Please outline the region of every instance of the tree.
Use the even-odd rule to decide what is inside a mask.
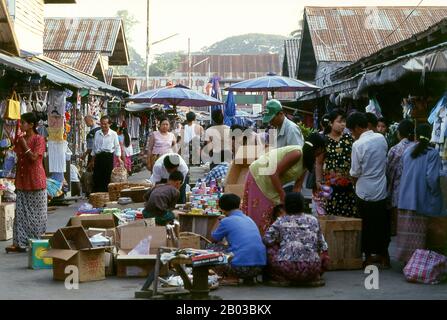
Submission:
[[[184,53],[181,51],[174,52],[169,52],[157,55],[154,60],[150,67],[150,75],[153,76],[167,77],[179,69],[179,65],[181,61],[181,55]]]
[[[139,22],[135,17],[126,10],[121,10],[116,13],[116,17],[120,17],[123,21],[124,28],[128,44],[129,56],[130,62],[128,66],[124,66],[114,67],[114,73],[120,75],[127,75],[131,76],[140,77],[144,76],[146,72],[146,63],[142,56],[135,50],[131,43],[133,42],[131,35],[133,29]]]
[[[121,10],[117,11],[116,16],[121,18],[123,22],[125,34],[126,34],[126,38],[129,43],[133,42],[131,35],[132,30],[134,29],[135,25],[139,24],[139,22],[135,17],[135,16],[129,13],[128,10]]]

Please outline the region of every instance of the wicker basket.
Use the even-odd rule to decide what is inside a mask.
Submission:
[[[116,183],[110,183],[108,186],[109,193],[109,197],[110,201],[116,201],[119,199],[121,191],[128,188],[130,184],[126,182],[120,182]]]
[[[109,193],[92,193],[94,194],[90,194],[89,203],[95,208],[102,208],[110,201],[109,197]]]
[[[111,175],[111,182],[114,183],[123,182],[127,182],[128,176],[127,170],[125,168],[121,167],[116,167],[118,168],[114,168]]]

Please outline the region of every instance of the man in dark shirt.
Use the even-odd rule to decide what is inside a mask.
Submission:
[[[172,211],[174,210],[180,195],[180,189],[183,183],[184,176],[180,171],[171,172],[167,183],[157,185],[149,191],[145,196],[145,208],[143,212],[144,218],[155,218],[156,224],[162,226],[164,226],[173,221],[175,217]]]

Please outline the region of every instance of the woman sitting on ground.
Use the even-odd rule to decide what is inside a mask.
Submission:
[[[268,268],[272,280],[285,284],[322,286],[325,282],[320,278],[326,268],[328,262],[327,251],[327,246],[320,228],[317,218],[303,213],[304,203],[304,197],[299,193],[288,193],[285,198],[285,207],[286,215],[278,218],[270,227],[265,234],[264,238],[264,242],[268,248],[279,245],[279,249],[275,254],[269,249],[268,262]]]

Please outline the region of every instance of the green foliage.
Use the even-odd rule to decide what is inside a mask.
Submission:
[[[300,122],[299,127],[303,135],[304,139],[306,139],[313,133],[318,132],[313,128],[306,127],[302,122],[301,124]]]
[[[137,77],[141,77],[145,76],[146,72],[146,63],[144,58],[139,54],[138,53],[133,47],[129,46],[129,54],[130,62],[128,66],[122,66],[114,67],[114,73],[117,75],[127,75]]]
[[[278,53],[283,56],[284,50],[284,40],[288,38],[280,35],[260,34],[247,34],[243,35],[230,37],[202,49],[202,53],[207,54],[261,54],[272,53],[270,54]]]
[[[179,65],[181,61],[181,55],[184,52],[178,51],[174,52],[169,52],[161,54],[156,56],[150,67],[150,75],[153,76],[167,77],[179,69]]]
[[[133,29],[139,22],[135,17],[135,16],[131,14],[126,10],[119,10],[116,14],[116,16],[121,18],[123,21],[126,38],[128,42],[132,42],[131,33]]]

